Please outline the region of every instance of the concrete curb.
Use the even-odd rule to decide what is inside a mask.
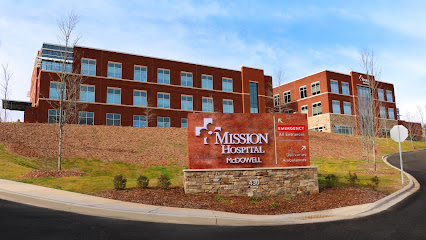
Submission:
[[[70,212],[87,215],[132,220],[152,222],[184,224],[203,225],[240,226],[284,225],[313,223],[334,221],[352,219],[371,215],[385,210],[401,201],[419,189],[420,185],[415,178],[404,171],[409,180],[409,184],[402,189],[384,198],[373,203],[326,210],[314,212],[300,213],[277,215],[254,215],[223,212],[209,210],[189,209],[157,206],[125,202],[76,193],[7,180],[0,180],[0,199],[12,201],[35,206]],[[383,159],[385,163],[393,167],[387,161],[387,155]]]

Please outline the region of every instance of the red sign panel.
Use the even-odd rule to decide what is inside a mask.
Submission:
[[[270,167],[310,166],[309,151],[309,146],[306,114],[274,114],[270,113],[250,114],[190,113],[188,116],[188,145],[189,169],[241,168]]]

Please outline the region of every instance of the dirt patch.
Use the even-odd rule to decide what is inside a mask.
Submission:
[[[222,198],[218,196],[200,195],[189,195],[185,194],[183,188],[175,188],[166,189],[149,189],[109,190],[98,194],[98,196],[118,200],[152,205],[163,206],[198,209],[206,209],[220,211],[248,214],[270,215],[316,211],[368,203],[376,201],[386,196],[386,193],[366,189],[349,187],[339,187],[322,190],[319,194],[305,196],[298,196],[293,199],[283,197],[259,198],[255,200],[248,197],[228,197]]]
[[[88,175],[87,173],[75,171],[63,171],[65,170],[59,171],[47,170],[41,169],[37,169],[39,170],[33,170],[26,174],[21,177],[22,179],[41,178],[45,178],[49,177],[56,178],[66,177],[75,176],[84,176]]]

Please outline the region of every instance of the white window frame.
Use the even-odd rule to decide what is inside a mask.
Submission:
[[[299,91],[300,99],[303,99],[307,97],[307,86],[305,85],[300,87],[299,86]],[[303,98],[302,95],[302,91],[301,91],[304,87],[305,96]]]
[[[147,82],[148,74],[148,67],[146,66],[138,65],[134,65],[134,69],[133,80],[135,81],[146,82]],[[141,79],[142,74],[140,74],[139,78],[140,76],[140,80],[136,80],[135,77],[135,71],[136,73],[135,69],[136,67],[143,68],[147,69],[145,71],[145,75],[146,73],[145,79],[144,81],[142,79],[141,81],[142,77]],[[141,70],[140,72],[142,72]]]
[[[341,83],[342,93],[344,95],[350,95],[350,90],[349,83],[347,82],[342,81]],[[344,89],[343,85],[346,84],[347,84],[347,93],[348,94],[344,93]]]
[[[280,105],[281,104],[280,101],[280,94],[275,94],[277,95],[273,95],[274,103],[274,107],[276,107]]]
[[[301,108],[300,113],[307,114],[309,113],[308,106],[309,105],[305,105],[301,106]],[[306,113],[303,112],[303,108],[306,108]]]
[[[333,93],[340,93],[339,86],[339,82],[336,80],[330,80],[330,92]],[[333,91],[333,87],[332,82],[335,82],[337,85],[337,92]]]
[[[78,124],[81,125],[94,125],[94,122],[95,116],[94,112],[83,111],[79,111],[78,114]],[[86,113],[86,118],[85,116],[86,122],[86,124],[80,124],[80,113],[82,112]],[[87,113],[92,113],[93,115],[93,119],[92,124],[87,124]]]
[[[191,72],[181,71],[180,76],[181,86],[189,87],[193,87],[194,78],[194,74]],[[185,78],[189,77],[187,75],[187,74],[191,74],[192,76],[191,84],[190,86],[184,85],[183,86],[182,78],[182,74],[186,74]]]
[[[122,79],[122,75],[123,69],[122,63],[118,62],[116,62],[108,61],[107,70],[107,76],[108,78]],[[108,77],[108,73],[109,65],[110,63],[115,64],[119,64],[121,66],[120,69],[120,77],[118,77],[120,78],[116,77],[116,70],[117,68],[114,64],[114,75],[113,77],[109,76]]]
[[[212,90],[214,88],[213,79],[213,75],[203,74],[202,73],[201,80],[202,84],[201,88],[205,89],[209,89]],[[204,86],[203,81],[203,76],[210,77],[212,78],[211,81],[211,88],[205,88],[209,86]],[[210,81],[209,79],[206,80]]]
[[[226,77],[222,77],[222,91],[231,92],[233,92],[233,79],[231,78]],[[225,89],[224,86],[224,81],[227,82],[225,81],[230,81],[230,87],[231,89],[229,90]],[[229,84],[229,82],[226,83]]]
[[[214,112],[214,102],[212,97],[202,97],[202,112]],[[204,106],[203,101],[205,99],[211,99],[212,111],[205,111],[203,107]]]
[[[112,116],[116,115],[119,115],[120,117],[120,124],[118,126],[121,126],[121,114],[115,113],[106,113],[105,117],[106,115],[106,126],[115,126],[117,125],[107,125],[108,121],[108,114],[115,114]],[[112,120],[114,121],[117,120],[113,118]]]
[[[284,104],[292,102],[291,101],[291,90],[283,92],[283,98]],[[289,101],[285,100],[288,99],[289,99]],[[287,93],[287,97],[286,99],[286,95]]]
[[[157,83],[159,84],[170,85],[171,79],[171,70],[169,69],[161,68],[157,68]],[[162,83],[160,83],[159,74],[159,70],[166,71],[168,71],[169,78],[168,81],[169,81],[168,83],[164,83],[164,78],[165,80],[164,75],[164,71],[163,73],[163,77],[162,81],[163,81]]]
[[[379,118],[386,119],[387,118],[387,114],[386,107],[380,107],[379,110]],[[384,114],[383,115],[381,114],[383,111]]]
[[[162,92],[157,92],[157,107],[160,108],[166,109],[170,109],[171,95],[170,93]],[[168,106],[169,104],[168,108],[164,107],[160,107],[159,104],[159,94],[167,95],[169,96],[169,100],[168,98],[169,101]],[[164,102],[164,97],[163,100]]]
[[[377,90],[378,96],[378,100],[381,101],[385,101],[385,90],[383,89],[379,89]],[[382,95],[383,93],[382,98],[383,99],[380,99],[380,95],[379,92],[382,91]]]
[[[343,114],[346,115],[352,115],[352,107],[351,104],[352,106],[351,102],[349,102],[343,101]],[[349,104],[349,109],[350,113],[349,114],[345,112],[345,103]]]
[[[132,124],[134,124],[131,126],[141,128],[144,126],[135,126],[135,117],[139,117],[139,120],[136,121],[139,121],[140,123],[140,120],[141,122],[140,117],[144,117],[145,119],[145,124],[146,126],[144,127],[148,127],[148,123],[147,116],[145,115],[133,115],[133,120]]]
[[[148,95],[146,90],[142,90],[134,89],[133,92],[133,99],[132,97],[133,102],[133,106],[137,106],[146,107],[148,102]],[[135,92],[144,92],[146,96],[145,99],[146,97],[145,105],[135,105]]]
[[[49,98],[52,99],[59,100],[60,98],[60,93],[61,89],[59,88],[55,88],[57,92],[58,93],[59,93],[58,97],[56,98],[52,98],[50,89],[52,89],[51,85],[53,84],[51,83],[55,83],[60,85],[62,84],[64,85],[63,100],[66,100],[66,83],[63,83],[55,81],[50,81],[49,88]]]
[[[164,117],[158,116],[157,119],[157,127],[171,127],[171,118],[169,117]],[[164,122],[164,121],[162,121],[163,125],[163,126],[159,126],[160,121],[158,120],[161,118],[163,120],[166,119],[170,120],[168,121],[169,125],[170,126],[164,126]]]
[[[80,84],[80,101],[83,102],[96,102],[96,85]],[[95,88],[94,89],[94,97],[93,101],[82,101],[81,98],[81,88],[82,86],[91,87]],[[88,98],[88,93],[87,95],[87,100]]]
[[[194,99],[193,95],[191,95],[181,94],[181,108],[182,110],[193,111]],[[182,97],[191,97],[192,101],[191,102],[191,109],[184,109],[183,106],[183,101]]]
[[[393,108],[388,108],[387,111],[388,115],[388,119],[395,120],[396,120],[395,115],[395,109]],[[391,114],[390,116],[390,111],[388,110],[392,109],[393,113],[392,119],[391,117],[390,119]]]
[[[59,123],[59,116],[61,116],[57,113],[60,113],[60,110],[56,109],[48,109],[48,123],[52,123],[54,124]],[[55,122],[50,122],[50,117],[53,116],[55,117]],[[54,110],[55,111],[55,115],[50,115],[49,111],[51,110]],[[63,117],[64,115],[64,110],[63,112]]]
[[[121,88],[111,87],[107,87],[107,104],[120,105],[121,105],[121,103],[122,93]],[[120,102],[118,103],[108,103],[108,89],[119,89],[120,91]],[[114,95],[116,95],[115,93]]]
[[[322,114],[322,105],[321,101],[319,102],[312,103],[312,116],[317,116]],[[314,105],[316,105],[317,104],[321,104],[321,113],[319,113],[314,115],[315,111],[314,110]]]
[[[386,101],[389,102],[394,102],[393,98],[393,94],[392,91],[388,90],[386,90]],[[389,101],[388,96],[388,92],[389,92],[392,99],[393,100]]]
[[[319,81],[311,83],[311,94],[312,96],[317,95],[321,93],[320,88],[320,82]],[[318,88],[317,91],[314,92],[314,88]],[[317,86],[315,85],[318,84]]]
[[[231,99],[223,99],[222,103],[223,109],[223,113],[225,113],[224,108],[225,104],[223,103],[226,101],[230,101],[232,104],[232,112],[226,112],[229,113],[234,113],[234,107],[233,100]]]
[[[82,75],[91,76],[96,76],[96,67],[97,63],[96,59],[85,58],[81,58],[81,73]],[[90,65],[88,62],[89,68],[88,67],[88,72],[87,74],[83,73],[83,60],[91,61],[95,61],[95,66],[94,64],[95,69],[95,73],[93,74],[94,75],[90,74]]]
[[[181,128],[188,128],[188,119],[186,118],[181,118]],[[186,126],[183,126],[183,120],[186,120]]]
[[[339,100],[332,100],[332,109],[333,113],[337,114],[341,114],[341,105]],[[338,112],[333,111],[335,110],[334,107],[334,103],[336,103],[337,101],[339,108],[338,107]]]

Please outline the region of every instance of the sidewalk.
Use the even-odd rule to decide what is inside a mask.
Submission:
[[[419,184],[416,179],[409,174],[405,173],[410,180],[410,183],[402,189],[380,200],[373,203],[314,212],[301,213],[278,215],[253,215],[222,212],[209,210],[189,209],[156,206],[119,201],[60,190],[7,180],[0,180],[0,199],[12,201],[35,206],[76,213],[97,216],[130,220],[153,222],[185,224],[204,225],[254,226],[269,225],[278,225],[301,224],[332,221],[356,218],[371,215],[387,209],[410,195],[419,189]]]

